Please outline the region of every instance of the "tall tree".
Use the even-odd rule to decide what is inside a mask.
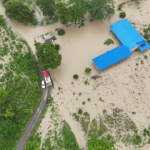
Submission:
[[[58,67],[61,63],[62,58],[61,53],[60,55],[57,49],[56,51],[56,46],[51,43],[47,43],[41,44],[42,43],[37,43],[35,44],[37,51],[37,55],[39,63],[45,68],[47,69],[48,68],[54,69]]]
[[[70,14],[69,9],[68,9],[66,4],[64,3],[57,3],[55,7],[55,14],[56,18],[58,18],[60,22],[60,23],[64,24],[68,24],[67,23],[70,19]]]
[[[70,16],[70,21],[73,22],[82,22],[85,18],[85,14],[87,13],[88,7],[88,2],[84,0],[76,0],[74,4],[70,7],[69,6]]]
[[[36,2],[37,4],[41,9],[44,15],[47,16],[45,15],[52,17],[54,16],[55,6],[55,1],[53,0],[37,0]]]
[[[113,15],[115,11],[114,10],[114,1],[112,0],[94,0],[90,1],[90,7],[89,11],[91,15],[91,19],[93,20],[97,20],[98,19],[102,21],[108,19],[110,19],[111,15]]]
[[[18,20],[19,22],[26,23],[32,22],[34,18],[33,12],[25,5],[19,2],[14,2],[12,3],[6,7],[6,11],[5,12],[8,17],[13,20]]]

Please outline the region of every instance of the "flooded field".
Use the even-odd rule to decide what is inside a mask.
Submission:
[[[126,114],[127,114],[137,127],[139,131],[149,127],[150,119],[150,95],[149,91],[150,87],[150,51],[148,50],[143,53],[135,51],[131,57],[114,65],[103,71],[99,72],[96,70],[92,62],[93,58],[99,55],[120,45],[119,41],[114,36],[110,31],[109,26],[114,23],[119,19],[119,11],[117,11],[110,21],[104,21],[103,23],[99,21],[89,22],[88,17],[84,27],[79,28],[78,24],[67,27],[59,23],[54,24],[42,27],[35,28],[23,25],[15,21],[7,20],[8,25],[15,31],[19,32],[27,41],[35,54],[34,39],[37,37],[48,32],[54,32],[56,28],[63,28],[66,33],[64,36],[60,36],[56,35],[57,40],[55,42],[61,45],[60,52],[62,55],[62,62],[61,66],[54,70],[49,69],[54,81],[54,87],[52,96],[57,104],[63,118],[67,121],[75,135],[80,147],[85,149],[86,145],[86,138],[83,131],[81,129],[80,124],[73,119],[72,114],[76,112],[80,108],[89,113],[91,117],[91,121],[99,117],[103,118],[103,111],[105,110],[111,115],[114,108],[119,108]],[[123,9],[126,13],[126,18],[131,21],[140,33],[143,33],[143,28],[150,23],[149,19],[150,9],[149,10],[150,1],[148,0],[138,6],[126,4]],[[113,45],[107,46],[103,44],[108,38],[113,39],[114,43]],[[123,146],[122,144],[118,144],[121,150],[133,150],[133,148]],[[85,70],[86,66],[92,68],[92,72],[86,75]],[[73,79],[73,74],[79,74],[79,79],[77,80]],[[0,13],[4,15],[4,9],[0,3]],[[116,0],[116,6],[121,3],[127,0]],[[148,60],[144,59],[144,55],[148,55]],[[89,84],[87,86],[83,83],[87,80]],[[148,150],[148,147],[147,147],[139,150]],[[90,78],[97,75],[97,79]],[[141,59],[145,63],[141,65]],[[90,103],[86,100],[90,98]],[[85,105],[83,105],[83,101],[85,101]]]

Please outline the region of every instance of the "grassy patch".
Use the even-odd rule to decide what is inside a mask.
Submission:
[[[62,134],[64,142],[64,148],[67,150],[67,149],[70,150],[68,149],[74,150],[78,150],[79,148],[78,144],[77,143],[74,135],[71,130],[71,129],[67,123],[65,122],[62,129]]]
[[[108,39],[103,43],[108,46],[111,44],[114,44],[114,41],[112,39]]]
[[[98,129],[97,125],[97,121],[95,119],[91,121],[93,122],[90,124],[90,128],[89,132],[92,134],[97,134],[97,127]]]
[[[103,121],[101,119],[99,123],[100,126],[98,131],[97,131],[99,136],[103,135],[104,133],[108,131],[108,130]]]

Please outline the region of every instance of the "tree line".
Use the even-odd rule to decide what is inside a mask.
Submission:
[[[85,21],[85,16],[88,12],[90,15],[90,21],[93,21],[98,19],[101,21],[108,19],[115,13],[114,8],[114,1],[112,0],[77,0],[72,4],[69,5],[69,4],[62,2],[60,2],[56,3],[55,0],[36,0],[36,3],[42,11],[44,16],[48,16],[52,19],[56,19],[60,21],[63,24],[67,24],[68,22],[75,23],[83,23],[84,19]],[[34,14],[34,10],[32,10],[29,8],[24,4],[20,2],[9,2],[8,6],[7,4],[6,7],[6,14],[10,19],[14,20],[18,20],[19,22],[26,23],[30,23],[34,21],[35,19]]]

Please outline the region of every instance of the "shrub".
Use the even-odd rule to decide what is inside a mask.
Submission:
[[[147,59],[147,55],[144,55],[144,59],[148,60]]]
[[[78,113],[78,114],[82,114],[83,112],[81,108],[79,108]]]
[[[0,69],[3,69],[3,64],[0,64]]]
[[[88,83],[87,79],[84,83],[87,85]]]
[[[106,45],[114,44],[114,41],[110,39],[108,39],[103,43]]]
[[[78,79],[79,76],[76,74],[74,75],[73,76],[74,79]]]
[[[65,30],[60,28],[61,29],[54,29],[57,31],[58,35],[65,35]]]
[[[144,64],[143,60],[141,60],[141,64]]]
[[[83,93],[79,92],[79,96],[83,95],[81,94]]]
[[[92,99],[90,98],[86,99],[89,101]]]
[[[136,145],[140,144],[142,141],[141,137],[138,135],[136,135],[133,139],[133,144]]]
[[[35,26],[38,24],[38,20],[35,18],[34,18],[31,23],[34,27]]]
[[[124,12],[120,12],[120,18],[125,18],[126,17],[126,13]]]
[[[0,26],[4,26],[5,24],[5,20],[1,14],[0,16]]]
[[[85,101],[83,101],[82,104],[85,105]]]
[[[90,68],[86,68],[85,71],[87,73],[89,73],[93,70]]]
[[[59,44],[55,44],[55,49],[58,50],[60,49],[60,45]]]

